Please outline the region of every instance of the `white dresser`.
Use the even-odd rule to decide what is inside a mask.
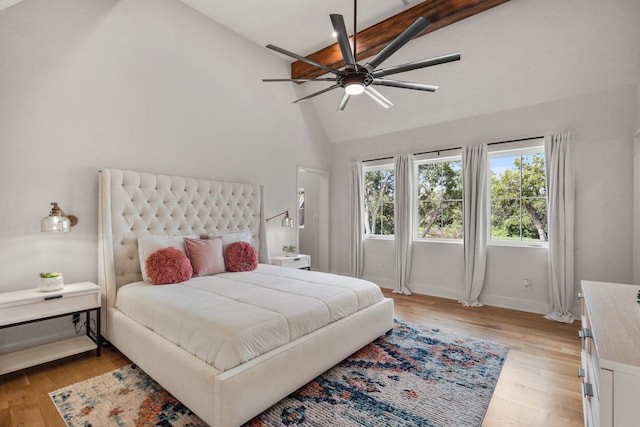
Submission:
[[[636,301],[640,286],[601,282],[582,281],[582,327],[580,334],[582,341],[581,366],[579,375],[583,377],[583,403],[585,426],[616,427],[640,427],[640,305]]]

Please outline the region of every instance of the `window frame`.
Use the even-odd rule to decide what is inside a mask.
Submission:
[[[520,155],[543,154],[546,168],[547,157],[544,142],[544,138],[536,138],[523,144],[522,142],[512,143],[506,144],[497,148],[489,147],[487,154],[487,176],[486,180],[489,199],[487,205],[487,215],[488,219],[487,236],[487,244],[491,246],[531,247],[539,247],[548,248],[548,233],[546,242],[529,240],[525,241],[520,236],[520,240],[501,240],[492,238],[491,209],[492,203],[491,160],[495,158]],[[546,178],[546,169],[545,172],[545,197],[546,214],[548,217],[548,190]],[[522,191],[521,191],[519,200],[522,201]],[[520,220],[522,224],[522,217]]]
[[[438,152],[434,153],[430,153],[414,157],[414,166],[415,188],[413,206],[413,216],[412,220],[413,238],[413,242],[425,242],[446,243],[463,244],[463,238],[458,239],[438,238],[427,238],[419,237],[418,228],[418,215],[419,207],[418,198],[419,194],[418,181],[418,171],[420,165],[431,163],[442,163],[454,161],[459,161],[462,171],[462,152],[459,148],[455,150],[446,150],[450,152],[445,156],[440,156]],[[464,207],[463,194],[460,200]],[[464,226],[463,222],[464,218],[462,218],[461,223],[462,227]],[[462,188],[463,183],[461,183]]]
[[[368,162],[368,164],[362,166],[363,200],[363,210],[362,214],[363,224],[364,225],[366,221],[364,205],[366,190],[365,192],[366,183],[365,176],[367,172],[372,172],[392,169],[394,178],[394,185],[395,183],[395,164],[392,159],[383,159],[376,161]],[[363,238],[366,239],[395,240],[395,219],[396,221],[395,212],[395,184],[394,187],[393,194],[394,214],[393,218],[394,224],[394,234],[368,234],[363,229]]]

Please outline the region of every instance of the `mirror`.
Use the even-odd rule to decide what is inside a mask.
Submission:
[[[311,270],[329,272],[329,175],[328,171],[302,167],[297,168],[297,203],[298,211],[296,215],[297,219],[296,223],[299,228],[299,253],[306,254],[311,257]]]

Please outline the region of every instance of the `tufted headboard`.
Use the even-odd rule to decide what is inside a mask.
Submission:
[[[99,171],[99,226],[98,275],[104,298],[103,307],[108,308],[114,305],[117,288],[127,283],[142,280],[137,243],[138,237],[144,234],[169,235],[197,235],[201,236],[232,231],[251,230],[253,245],[258,249],[260,262],[269,263],[269,256],[267,247],[262,186],[256,185],[180,177],[111,169]]]

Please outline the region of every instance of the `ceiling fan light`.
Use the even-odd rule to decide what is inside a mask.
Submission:
[[[346,84],[344,88],[346,93],[350,95],[358,95],[363,93],[365,89],[364,85],[360,83],[356,82]]]

